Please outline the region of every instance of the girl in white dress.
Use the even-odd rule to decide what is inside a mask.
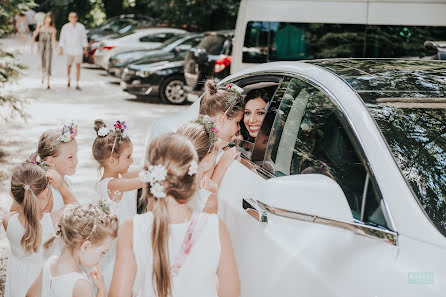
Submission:
[[[58,234],[62,239],[64,246],[59,256],[53,257],[48,260],[28,291],[26,297],[89,297],[93,296],[93,291],[88,278],[82,270],[81,267],[86,270],[91,269],[89,273],[90,278],[97,290],[96,297],[106,297],[106,289],[100,266],[98,264],[103,255],[110,249],[117,235],[118,229],[118,220],[115,215],[107,214],[98,207],[91,204],[80,204],[67,206],[59,225]],[[54,235],[45,245],[50,247],[55,238]]]
[[[199,189],[194,197],[189,201],[189,205],[192,209],[200,212],[204,211],[208,213],[217,213],[218,206],[217,195],[219,185],[211,179],[214,172],[216,157],[218,153],[217,147],[215,145],[217,141],[216,133],[219,131],[215,128],[215,123],[213,119],[208,116],[204,116],[200,115],[198,118],[187,124],[182,125],[177,131],[178,134],[188,137],[192,142],[197,152],[199,160],[198,167],[198,171]],[[219,167],[219,171],[225,168]]]
[[[136,199],[137,193],[137,189],[142,187],[142,183],[138,177],[138,171],[129,171],[129,167],[133,162],[132,156],[133,150],[133,145],[128,135],[128,131],[125,122],[116,121],[112,129],[108,129],[103,121],[99,119],[96,120],[94,129],[97,133],[97,137],[92,146],[93,156],[103,170],[103,174],[97,185],[97,191],[101,204],[109,208],[112,213],[116,214],[121,222],[135,215],[137,208],[137,203]],[[109,288],[113,272],[113,267],[115,260],[116,248],[114,246],[101,262],[107,286]]]
[[[211,179],[219,185],[223,178],[227,169],[232,163],[232,162],[240,157],[240,154],[235,147],[230,148],[223,150],[226,145],[236,139],[240,131],[240,121],[242,120],[244,111],[241,94],[244,90],[234,84],[229,84],[223,87],[217,87],[215,80],[207,80],[205,84],[205,92],[200,102],[200,107],[199,114],[203,116],[208,116],[214,120],[216,131],[216,136],[220,141],[216,144],[218,151],[216,159],[217,163]]]
[[[109,297],[151,296],[164,297],[190,296],[227,297],[239,295],[239,278],[229,234],[223,222],[219,220],[216,214],[192,212],[187,203],[198,189],[197,166],[198,158],[196,150],[188,138],[177,134],[166,134],[155,139],[150,143],[145,161],[145,170],[141,176],[145,183],[143,189],[143,199],[150,199],[153,203],[153,210],[126,221],[121,227],[118,239],[116,262]]]
[[[75,139],[77,135],[77,126],[73,123],[69,125],[64,125],[62,129],[58,130],[48,130],[43,133],[39,139],[37,152],[30,157],[31,161],[48,164],[47,175],[50,180],[51,186],[50,186],[53,197],[54,204],[53,211],[63,208],[65,204],[77,203],[77,200],[73,194],[71,188],[71,182],[67,176],[74,175],[78,164],[77,151],[77,143]]]
[[[28,163],[24,163],[15,167],[11,179],[11,189],[10,193],[16,204],[17,212],[12,212],[6,215],[3,219],[3,223],[11,248],[8,259],[5,289],[5,297],[21,297],[25,296],[27,290],[41,269],[46,259],[54,253],[54,249],[46,250],[43,249],[43,243],[54,234],[54,227],[57,223],[61,215],[61,210],[49,213],[53,207],[53,201],[50,194],[49,187],[49,183],[44,170],[39,165]]]

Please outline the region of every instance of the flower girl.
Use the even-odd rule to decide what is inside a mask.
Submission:
[[[96,119],[94,128],[97,133],[92,149],[94,158],[103,170],[103,174],[97,185],[97,190],[100,200],[99,202],[103,208],[107,209],[116,214],[121,222],[135,215],[137,208],[137,203],[136,199],[137,193],[137,189],[142,187],[142,183],[138,177],[138,171],[129,172],[129,168],[133,161],[132,157],[133,149],[133,145],[128,135],[128,130],[125,122],[116,121],[112,129],[108,129],[102,120]],[[107,287],[110,285],[115,257],[115,249],[114,246],[101,262],[103,269]]]
[[[118,231],[118,220],[116,216],[104,213],[100,208],[91,204],[80,205],[68,205],[61,219],[57,233],[62,239],[64,246],[59,256],[53,257],[46,262],[37,278],[33,282],[27,293],[26,297],[89,297],[93,296],[92,289],[89,280],[81,268],[90,269],[90,278],[97,290],[96,297],[106,297],[106,288],[104,279],[102,275],[101,269],[98,263],[103,256],[111,247]],[[50,247],[54,239],[54,235],[45,245]]]
[[[234,160],[239,158],[240,154],[235,147],[224,150],[220,146],[225,146],[230,142],[235,140],[239,133],[240,129],[240,121],[242,120],[244,110],[241,95],[243,89],[233,84],[229,84],[223,87],[217,87],[215,80],[207,80],[205,84],[205,92],[200,102],[199,114],[208,116],[214,120],[216,131],[216,137],[222,142],[216,144],[218,147],[217,164],[211,179],[218,184],[220,184],[224,176],[227,169]]]
[[[47,175],[51,184],[50,186],[53,197],[54,205],[52,211],[63,208],[64,204],[77,203],[77,200],[72,193],[71,188],[71,182],[67,176],[74,175],[78,164],[77,153],[77,143],[75,139],[77,135],[77,126],[73,123],[69,125],[64,125],[61,130],[49,130],[44,132],[39,139],[37,152],[31,155],[31,161],[47,166]]]
[[[145,296],[170,297],[185,296],[230,297],[239,295],[239,279],[230,237],[224,223],[214,214],[192,212],[187,203],[198,189],[197,170],[198,157],[194,146],[187,137],[172,133],[155,138],[149,145],[145,161],[145,170],[142,175],[144,182],[143,199],[153,199],[153,210],[134,217],[123,224],[119,233],[116,262],[109,297],[134,296]]]
[[[62,210],[60,210],[50,213],[53,208],[53,202],[49,188],[49,183],[44,170],[36,164],[28,163],[24,163],[14,168],[11,179],[11,187],[10,192],[17,208],[17,212],[12,212],[6,215],[3,219],[3,225],[7,235],[11,248],[8,261],[5,290],[5,297],[21,297],[25,296],[27,289],[38,274],[44,262],[54,251],[53,249],[45,251],[42,246],[44,241],[51,237],[55,231],[54,227],[57,223],[61,215]]]
[[[215,120],[207,116],[200,115],[197,119],[187,124],[182,125],[177,131],[178,134],[188,137],[192,142],[197,152],[199,160],[198,169],[199,191],[197,191],[197,195],[190,200],[189,204],[193,210],[202,211],[209,213],[216,213],[218,206],[217,200],[218,184],[211,179],[214,172],[217,153],[217,149],[215,145],[217,141],[217,137],[216,134],[218,131],[215,126]]]

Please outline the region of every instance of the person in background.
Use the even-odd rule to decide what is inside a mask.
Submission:
[[[68,17],[69,23],[67,23],[62,27],[59,42],[60,51],[59,52],[60,55],[65,54],[67,58],[67,77],[68,79],[67,86],[70,87],[71,83],[70,75],[71,71],[71,67],[73,63],[76,65],[76,90],[82,90],[79,86],[80,70],[80,66],[83,57],[83,53],[86,49],[87,43],[88,45],[87,39],[86,30],[83,24],[78,22],[78,16],[76,12],[70,12]]]
[[[15,18],[15,23],[18,36],[19,39],[22,44],[23,44],[26,42],[26,38],[29,32],[28,22],[27,18],[25,14],[21,12],[22,13],[17,14]]]
[[[26,13],[27,20],[28,22],[29,30],[30,32],[34,32],[35,28],[36,28],[35,25],[36,24],[35,19],[36,12],[32,9],[29,9]]]
[[[41,62],[42,78],[42,87],[44,83],[45,75],[47,78],[47,89],[50,89],[50,82],[53,48],[56,48],[57,44],[56,39],[56,34],[57,30],[55,28],[53,18],[49,12],[44,19],[43,25],[40,26],[34,31],[31,44],[31,52],[33,52],[34,42],[39,34],[39,49]]]

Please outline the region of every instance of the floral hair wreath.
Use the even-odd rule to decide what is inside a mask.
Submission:
[[[64,142],[66,143],[69,142],[76,137],[78,133],[78,129],[76,123],[75,125],[74,120],[72,123],[68,125],[64,125],[62,129],[61,130],[61,135],[57,138],[56,145],[59,143]]]
[[[41,161],[32,161],[28,159],[28,160],[25,161],[25,163],[30,164],[36,165],[40,167],[45,170],[49,167],[49,164],[45,161],[39,162]]]
[[[101,137],[106,137],[111,131],[114,135],[115,139],[113,146],[112,151],[113,154],[116,144],[119,138],[119,143],[121,143],[123,138],[128,138],[128,129],[125,121],[116,121],[113,126],[113,130],[110,130],[105,127],[100,128],[98,131],[98,136]]]
[[[226,104],[226,110],[224,114],[225,114],[235,106],[236,104],[241,102],[241,95],[244,91],[243,88],[240,87],[235,84],[229,83],[230,84],[226,84],[224,88],[230,92],[230,96]]]
[[[209,138],[210,146],[210,150],[218,140],[216,134],[220,131],[216,128],[215,119],[206,115],[199,115],[199,117],[195,120],[191,122],[193,123],[197,123],[203,126],[205,129]]]
[[[144,183],[150,183],[150,191],[152,195],[156,198],[166,198],[166,195],[164,187],[161,183],[166,180],[167,174],[167,170],[164,165],[158,164],[160,165],[151,165],[148,170],[143,170],[139,172],[139,176],[140,180]],[[192,176],[197,173],[198,165],[196,161],[192,161],[188,171],[188,175]]]

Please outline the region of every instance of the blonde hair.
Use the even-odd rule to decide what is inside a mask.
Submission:
[[[61,132],[58,130],[47,130],[40,136],[38,144],[37,152],[32,154],[29,159],[32,161],[38,161],[37,158],[38,155],[41,161],[45,161],[47,157],[56,157],[59,155],[62,142],[58,141],[59,137],[61,136]]]
[[[225,114],[230,119],[237,117],[244,109],[241,100],[232,105],[228,108],[228,102],[230,98],[231,94],[230,90],[226,88],[222,88],[218,87],[215,81],[210,79],[206,81],[204,88],[205,92],[200,102],[200,107],[199,114],[214,117],[220,113]]]
[[[166,180],[161,183],[167,196],[171,196],[179,203],[186,203],[195,192],[198,186],[195,174],[191,176],[188,173],[190,166],[193,161],[198,162],[198,155],[192,143],[187,137],[172,133],[155,138],[149,145],[145,161],[145,171],[151,166],[162,165],[166,168],[167,172]],[[152,227],[152,236],[153,266],[152,281],[156,290],[158,297],[166,297],[172,295],[172,286],[170,272],[170,266],[168,252],[168,239],[169,235],[167,205],[165,198],[155,198],[150,192],[150,184],[144,184],[142,199],[146,201],[151,200],[154,202],[152,211],[154,219]]]
[[[178,134],[188,137],[192,142],[197,152],[200,163],[204,157],[210,152],[212,146],[209,135],[204,126],[198,123],[188,123],[181,126],[177,131]]]
[[[36,252],[39,250],[42,238],[42,233],[40,223],[40,210],[37,204],[38,200],[37,196],[48,187],[48,181],[44,169],[43,169],[37,165],[29,163],[24,163],[14,167],[11,179],[11,192],[14,200],[22,207],[25,220],[25,232],[20,243],[27,253]]]
[[[92,149],[93,155],[96,161],[99,163],[101,167],[104,167],[106,160],[111,156],[118,158],[120,156],[122,149],[129,145],[131,142],[130,138],[128,137],[117,139],[115,133],[111,132],[114,130],[109,130],[109,132],[106,136],[102,137],[98,135],[99,129],[106,128],[105,122],[101,119],[96,119],[94,123],[94,129],[96,132],[97,136],[93,144]]]
[[[113,214],[108,214],[102,211],[99,207],[92,204],[71,204],[66,207],[64,214],[60,221],[57,233],[62,239],[67,247],[73,250],[78,249],[87,239],[93,244],[100,244],[106,237],[117,238],[119,223],[117,216]],[[49,248],[55,239],[55,235],[45,243],[45,248]]]

